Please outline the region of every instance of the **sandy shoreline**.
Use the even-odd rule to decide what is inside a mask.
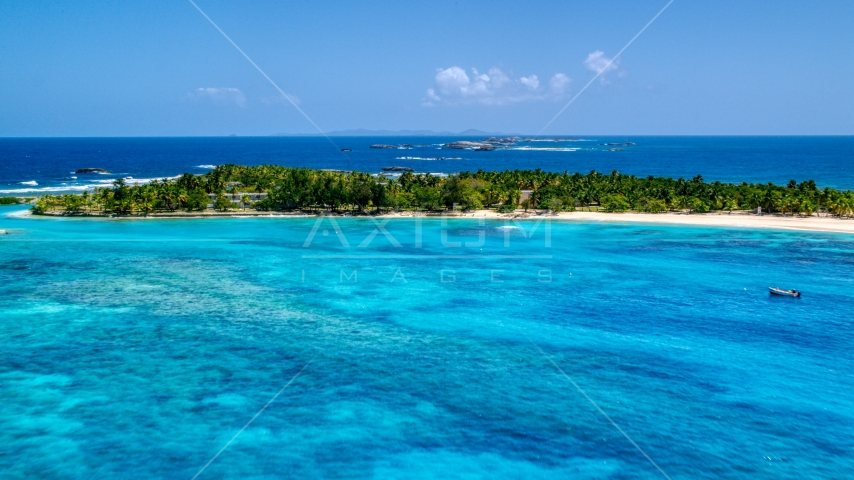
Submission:
[[[802,230],[847,233],[854,233],[854,220],[829,217],[797,217],[770,215],[761,216],[748,214],[677,214],[673,213],[663,214],[621,214],[590,212],[573,212],[571,219],[575,220],[650,223],[689,226],[707,226]]]
[[[854,233],[854,220],[831,217],[808,217],[773,215],[758,215],[743,212],[695,214],[673,213],[650,214],[646,213],[610,213],[579,211],[554,214],[542,212],[524,212],[520,210],[512,214],[504,214],[489,210],[479,210],[471,212],[454,212],[442,215],[408,212],[401,212],[384,214],[373,217],[362,217],[358,216],[349,218],[410,218],[416,216],[424,218],[456,218],[510,220],[524,221],[528,220],[547,219],[560,221],[626,223],[644,223],[668,225],[776,229],[815,231],[846,233]],[[25,210],[4,215],[8,217],[63,218],[114,220],[188,219],[193,218],[306,218],[319,216],[317,214],[274,212],[243,211],[223,212],[174,212],[166,214],[155,214],[147,216],[130,216],[114,217],[75,215],[32,215],[29,210]]]
[[[564,221],[622,223],[642,223],[684,226],[732,227],[751,228],[786,229],[848,233],[854,233],[854,220],[829,217],[806,217],[775,215],[759,215],[744,213],[712,213],[700,214],[666,213],[657,214],[643,213],[613,213],[578,211],[553,214],[522,214],[518,213],[511,215],[484,210],[464,214],[459,217],[506,219],[514,218],[519,220],[548,219]]]

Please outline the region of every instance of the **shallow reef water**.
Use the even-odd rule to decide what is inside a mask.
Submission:
[[[278,219],[105,220],[0,217],[0,227],[12,232],[0,238],[0,466],[4,478],[193,478],[284,386],[289,385],[197,478],[663,478],[660,472],[597,410],[596,403],[670,478],[843,478],[854,470],[854,337],[851,323],[854,310],[854,237],[828,233],[549,221],[446,220]],[[801,289],[801,299],[769,297],[767,286]]]

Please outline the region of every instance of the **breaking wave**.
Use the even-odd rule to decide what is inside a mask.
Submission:
[[[97,188],[109,187],[117,179],[113,178],[95,180],[96,183],[81,185],[48,186],[36,188],[24,188],[0,190],[0,194],[45,194],[66,192],[66,193],[87,191]],[[125,182],[130,185],[148,183],[155,180],[167,179],[175,179],[180,177],[176,176],[174,177],[152,178],[142,178],[124,177]],[[21,182],[22,185],[33,186],[38,186],[37,182]]]
[[[524,147],[518,147],[510,148],[510,150],[525,151],[549,151],[572,152],[579,150],[581,148],[573,147],[534,147],[522,146]]]

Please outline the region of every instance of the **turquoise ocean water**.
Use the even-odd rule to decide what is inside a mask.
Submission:
[[[5,478],[52,477],[192,478],[299,370],[306,368],[198,478],[566,478],[664,478],[572,384],[570,378],[672,478],[842,478],[854,470],[854,391],[852,337],[854,238],[838,234],[562,222],[506,224],[502,221],[396,219],[379,225],[368,219],[237,219],[112,221],[71,219],[20,219],[4,216],[0,225],[13,233],[0,237],[0,470]],[[768,284],[803,290],[802,300],[768,297]]]
[[[854,309],[854,237],[841,234],[598,223],[411,220],[329,219],[96,220],[12,218],[18,207],[0,209],[0,260],[0,475],[5,478],[191,478],[292,379],[291,383],[197,478],[664,478],[573,384],[570,379],[672,478],[844,478],[854,472],[854,355],[851,320]],[[769,284],[804,291],[802,299],[768,297]]]

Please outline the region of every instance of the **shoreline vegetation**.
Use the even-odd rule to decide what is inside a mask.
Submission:
[[[530,170],[464,172],[446,177],[406,172],[396,177],[357,172],[346,172],[283,167],[272,165],[254,166],[222,165],[202,175],[185,174],[179,177],[131,185],[121,178],[108,187],[80,194],[48,195],[37,198],[31,210],[36,215],[98,217],[196,217],[293,215],[394,216],[426,215],[495,218],[551,217],[601,220],[617,213],[633,213],[638,215],[617,215],[619,220],[673,223],[706,224],[709,217],[732,217],[726,224],[751,224],[788,223],[793,228],[828,229],[838,231],[854,231],[843,220],[854,217],[854,191],[828,188],[819,189],[813,181],[790,181],[787,185],[707,182],[699,175],[689,180],[660,177],[639,177],[617,173],[558,173]],[[754,215],[761,208],[764,216]]]
[[[17,197],[0,197],[0,206],[15,205],[22,204],[26,204],[32,202],[36,197],[21,198]]]

